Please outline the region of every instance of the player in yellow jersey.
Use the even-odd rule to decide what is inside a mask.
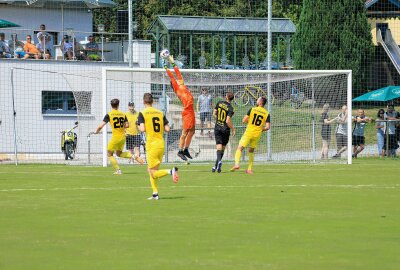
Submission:
[[[240,159],[243,149],[249,145],[249,162],[247,170],[245,172],[248,174],[253,174],[252,168],[254,160],[254,151],[259,141],[263,131],[268,131],[270,128],[270,114],[264,107],[267,100],[264,96],[257,99],[256,107],[251,108],[248,112],[244,117],[242,121],[243,123],[247,123],[247,126],[245,132],[242,136],[235,154],[235,166],[230,171],[240,170]]]
[[[140,156],[140,149],[141,139],[137,124],[138,115],[139,113],[135,110],[135,106],[133,102],[129,102],[128,105],[128,111],[126,114],[129,125],[129,127],[125,129],[126,135],[126,149],[133,155],[133,159],[137,161],[138,163],[143,164],[145,164],[143,160]]]
[[[112,110],[107,114],[105,116],[101,124],[96,128],[95,134],[98,134],[109,121],[112,131],[112,137],[108,144],[107,151],[108,149],[108,157],[112,166],[115,170],[114,174],[121,174],[121,171],[117,161],[113,155],[115,154],[119,157],[131,159],[133,155],[129,152],[124,152],[122,151],[124,147],[126,139],[125,132],[125,128],[128,128],[129,126],[126,115],[124,112],[118,110],[119,108],[119,99],[112,99],[111,104]]]
[[[158,170],[162,161],[164,153],[164,131],[169,132],[170,128],[168,124],[168,121],[162,112],[152,107],[153,101],[153,96],[149,93],[145,93],[143,99],[145,109],[140,112],[138,117],[139,129],[142,132],[146,132],[146,151],[148,167],[148,171],[153,192],[152,197],[148,198],[150,200],[159,200],[158,189],[158,181],[163,177],[170,174],[175,184],[178,182],[178,168],[176,167],[170,169]]]

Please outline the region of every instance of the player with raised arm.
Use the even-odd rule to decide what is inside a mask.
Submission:
[[[252,168],[254,160],[254,151],[261,137],[263,131],[268,131],[270,128],[270,114],[264,107],[267,100],[264,96],[257,99],[256,106],[250,109],[243,119],[242,122],[247,124],[246,130],[241,139],[235,154],[235,165],[231,169],[231,171],[240,170],[240,159],[243,149],[249,145],[249,162],[247,170],[245,172],[248,174],[253,174]]]
[[[139,130],[146,133],[146,149],[148,168],[148,174],[149,172],[151,186],[153,191],[152,196],[147,199],[152,200],[159,200],[158,189],[158,181],[163,177],[169,174],[171,175],[174,183],[178,183],[178,168],[176,167],[170,169],[159,170],[159,167],[162,161],[164,153],[164,131],[169,132],[170,128],[168,124],[168,121],[162,112],[152,107],[153,101],[153,96],[149,93],[145,93],[143,99],[145,109],[140,112],[138,118]]]
[[[113,155],[115,154],[119,157],[131,159],[133,155],[129,152],[124,152],[122,151],[126,142],[125,129],[129,127],[129,124],[125,113],[119,110],[119,99],[112,99],[111,104],[112,110],[104,116],[102,123],[96,128],[95,134],[98,134],[107,123],[111,123],[110,124],[112,131],[112,137],[108,144],[107,150],[108,152],[108,157],[112,166],[115,170],[114,174],[122,174],[119,166],[117,161]]]
[[[222,156],[223,158],[225,148],[228,142],[229,142],[230,132],[232,129],[232,135],[235,136],[236,131],[234,127],[231,119],[234,113],[234,110],[230,102],[234,99],[234,95],[232,92],[228,92],[225,97],[225,101],[219,101],[216,105],[213,111],[213,114],[216,120],[214,131],[216,144],[217,153],[217,157],[215,165],[212,169],[212,173],[216,171],[219,173],[221,172],[222,162]]]
[[[164,67],[170,79],[173,90],[181,101],[184,108],[183,109],[182,114],[183,128],[179,144],[179,150],[177,154],[181,159],[185,161],[189,158],[192,159],[188,149],[190,145],[193,136],[195,132],[195,121],[194,100],[193,96],[189,89],[184,83],[182,76],[178,67],[175,63],[173,57],[167,50],[163,50],[160,55],[173,66],[177,79],[174,77],[173,73],[169,70],[166,62],[164,62]]]

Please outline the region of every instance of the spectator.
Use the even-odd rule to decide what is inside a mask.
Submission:
[[[330,144],[331,136],[331,123],[335,123],[335,119],[330,119],[328,114],[329,112],[329,108],[330,108],[329,104],[324,104],[323,109],[320,120],[322,126],[321,127],[322,146],[321,155],[321,159],[327,159],[328,157],[328,153]]]
[[[85,55],[83,46],[78,42],[77,43],[76,38],[73,38],[74,42],[75,58],[78,60],[86,60],[86,55]]]
[[[389,121],[388,123],[387,121],[385,132],[384,147],[386,155],[389,156],[395,157],[396,155],[396,149],[399,147],[397,142],[396,133],[396,122],[394,121]],[[387,105],[387,111],[384,116],[384,120],[396,120],[400,117],[398,112],[394,110],[394,106],[392,104],[388,104],[390,105]],[[386,152],[387,148],[389,150]],[[386,141],[389,140],[389,142]]]
[[[365,148],[365,139],[364,132],[366,123],[369,123],[373,120],[370,118],[365,116],[365,112],[362,108],[358,110],[358,115],[354,117],[352,121],[355,123],[352,136],[353,153],[352,157],[357,159],[357,155]]]
[[[32,41],[32,37],[29,35],[27,35],[26,40],[26,42],[24,46],[24,50],[25,54],[23,58],[25,59],[32,58],[36,59],[40,59],[41,57],[40,51],[37,49],[35,45],[31,43]]]
[[[135,160],[140,164],[144,164],[144,162],[140,155],[141,137],[140,132],[138,128],[138,117],[139,113],[135,109],[135,105],[132,101],[128,103],[128,107],[129,111],[126,114],[127,119],[129,123],[129,127],[125,129],[126,139],[126,149],[132,154],[132,158],[129,162]]]
[[[335,133],[336,135],[337,149],[337,153],[331,158],[340,158],[342,153],[347,150],[347,141],[348,137],[347,128],[347,118],[348,114],[347,109],[347,105],[343,105],[341,110],[342,110],[335,119],[338,122]]]
[[[45,59],[49,59],[51,58],[51,54],[50,50],[46,48],[45,36],[43,34],[40,38],[39,42],[36,46],[38,50],[39,50],[41,54],[41,58]]]
[[[61,46],[63,51],[64,59],[68,60],[72,60],[74,59],[74,55],[73,51],[74,49],[74,45],[72,41],[73,40],[70,40],[68,35],[64,35],[64,36],[61,42]]]
[[[379,109],[378,113],[377,114],[376,124],[375,126],[377,133],[376,132],[377,137],[378,153],[379,155],[384,156],[384,151],[383,147],[384,143],[384,133],[386,125],[384,121],[383,122],[384,118],[385,112],[383,109]]]
[[[43,47],[43,52],[45,48],[46,51],[49,51],[49,55],[52,55],[53,47],[54,44],[53,43],[52,35],[45,31],[46,30],[46,26],[43,24],[40,25],[40,30],[37,34],[38,43],[42,43],[41,47]]]
[[[203,135],[204,122],[207,121],[208,135],[211,139],[212,138],[210,128],[211,130],[211,126],[212,106],[212,96],[208,93],[208,89],[204,88],[202,90],[202,94],[199,96],[197,104],[197,110],[200,114],[200,119],[201,135]]]
[[[87,60],[97,61],[101,60],[99,54],[98,56],[99,47],[97,43],[95,41],[93,36],[90,36],[88,37],[89,43],[86,44],[87,57],[86,55]]]
[[[16,40],[10,41],[10,45],[11,53],[15,55],[13,56],[16,58],[23,58],[25,55],[24,49],[23,48],[25,44],[22,42],[18,40],[17,35],[16,33],[14,39]]]
[[[8,42],[5,41],[5,35],[4,33],[0,33],[0,58],[11,58],[10,50]]]

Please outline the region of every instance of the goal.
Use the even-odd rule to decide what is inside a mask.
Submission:
[[[194,106],[196,111],[198,98],[205,88],[210,96],[214,105],[219,101],[224,99],[227,92],[233,92],[235,97],[233,104],[235,112],[233,119],[237,132],[236,136],[231,138],[225,152],[224,160],[233,160],[235,151],[246,126],[242,122],[242,118],[255,103],[257,98],[261,96],[267,97],[268,101],[265,108],[271,113],[271,130],[263,134],[256,151],[255,160],[262,163],[271,162],[283,163],[290,162],[332,162],[351,163],[351,152],[344,153],[341,159],[330,159],[336,152],[335,129],[337,124],[331,124],[331,139],[328,158],[321,159],[321,149],[322,145],[321,132],[321,116],[323,105],[330,104],[329,118],[334,118],[338,116],[343,105],[347,105],[351,113],[351,71],[341,70],[311,71],[276,70],[272,71],[226,70],[182,70],[181,72],[184,80],[195,98]],[[126,96],[128,94],[139,110],[143,108],[142,99],[144,93],[151,92],[156,100],[154,106],[164,112],[173,128],[165,138],[166,145],[165,162],[181,162],[176,154],[178,150],[179,138],[182,128],[181,114],[183,107],[171,88],[169,79],[164,69],[148,69],[104,68],[102,76],[102,101],[103,115],[110,109],[109,101],[115,97],[123,97],[123,103],[127,103]],[[206,123],[201,123],[199,114],[196,114],[196,131],[189,150],[196,155],[192,162],[210,162],[215,160],[215,143],[213,135],[213,118],[211,126]],[[103,137],[103,165],[107,164],[105,150],[109,134],[104,130]],[[351,147],[351,136],[348,136],[347,147]],[[351,135],[351,125],[347,125],[347,132]],[[350,112],[346,120],[352,121]]]
[[[102,134],[92,134],[110,109],[110,100],[114,98],[120,99],[120,110],[128,111],[128,102],[134,102],[138,111],[144,108],[142,100],[144,93],[151,92],[155,99],[154,106],[164,112],[172,127],[171,131],[165,137],[166,144],[164,162],[182,162],[176,154],[182,127],[181,113],[182,105],[170,87],[169,79],[164,69],[145,69],[86,67],[70,64],[68,70],[62,67],[49,69],[34,66],[22,69],[10,68],[0,83],[3,89],[11,89],[0,93],[0,135],[2,139],[0,146],[0,163],[45,163],[107,165],[107,143],[111,135],[109,127],[104,128]],[[258,96],[265,96],[269,99],[266,108],[271,114],[271,130],[263,134],[255,153],[255,161],[261,163],[285,163],[292,162],[315,163],[351,163],[351,153],[346,151],[339,160],[330,158],[336,153],[335,123],[331,124],[331,136],[328,159],[321,159],[321,116],[323,105],[330,104],[329,117],[333,119],[339,114],[342,106],[346,105],[351,113],[351,71],[340,70],[312,71],[277,70],[271,71],[231,70],[191,70],[181,69],[185,83],[190,89],[195,99],[195,111],[201,91],[205,88],[211,96],[213,105],[224,98],[227,92],[233,92],[236,99],[232,102],[235,112],[233,119],[237,132],[235,137],[231,137],[224,156],[224,161],[232,161],[239,141],[246,128],[241,119],[255,103]],[[199,114],[196,114],[196,131],[190,149],[195,162],[214,162],[216,155],[213,130],[214,120],[201,126]],[[74,127],[77,120],[78,126],[73,130],[77,135],[76,150],[72,158],[66,158],[61,146],[62,131],[67,131]],[[351,136],[348,136],[347,148],[351,147]],[[347,125],[347,132],[351,135],[351,125]],[[143,144],[141,151],[145,159],[145,148]],[[247,159],[246,151],[241,158]],[[352,121],[350,112],[347,121]],[[119,160],[123,165],[127,160]]]

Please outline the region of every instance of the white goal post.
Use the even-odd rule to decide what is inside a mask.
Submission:
[[[232,160],[234,151],[245,127],[241,122],[241,118],[254,103],[255,98],[264,95],[269,98],[266,108],[270,111],[272,120],[271,129],[259,144],[258,161],[273,162],[343,162],[351,164],[352,160],[351,151],[351,128],[352,74],[351,70],[200,70],[182,69],[181,72],[185,83],[191,90],[195,99],[195,106],[202,89],[206,88],[212,97],[214,104],[219,100],[223,100],[226,92],[231,91],[236,95],[234,103],[236,122],[241,131],[237,137],[231,140],[229,147],[230,154],[225,158]],[[170,86],[170,81],[164,69],[102,68],[102,110],[104,115],[111,109],[109,103],[112,98],[121,98],[122,105],[133,100],[139,110],[143,108],[142,97],[145,92],[152,92],[157,101],[155,106],[164,112],[177,131],[181,125],[180,116],[182,106]],[[321,109],[324,104],[330,104],[332,109],[330,118],[335,118],[340,111],[341,105],[347,105],[348,109],[347,122],[347,149],[345,158],[335,160],[329,159],[321,160],[319,155],[321,142],[319,133]],[[192,144],[193,152],[198,148],[200,153],[198,161],[210,162],[215,159],[215,143],[211,135],[205,144],[198,125]],[[178,149],[177,138],[167,140],[165,162],[180,162],[174,153]],[[103,130],[102,141],[103,152],[102,165],[107,167],[107,142],[109,138],[109,128]],[[336,123],[331,126],[332,137],[329,152],[330,158],[336,151],[334,135]],[[130,100],[123,99],[129,91]],[[196,124],[200,121],[196,116]],[[298,138],[297,142],[291,138]]]

